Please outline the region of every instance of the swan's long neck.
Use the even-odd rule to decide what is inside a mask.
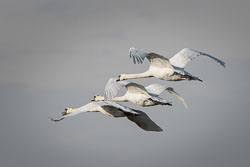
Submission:
[[[73,114],[72,113],[81,111],[81,108],[72,108],[69,112],[69,114]]]
[[[71,111],[71,113],[78,112],[88,112],[86,111],[85,111],[81,108],[83,107],[78,107],[80,108],[73,108]]]
[[[123,74],[123,78],[126,79],[130,79],[143,78],[152,77],[152,75],[148,72],[150,71],[146,71],[146,72],[134,74]]]
[[[122,102],[127,102],[128,100],[126,96],[125,95],[123,96],[118,97],[106,98],[103,96],[97,97],[99,98],[95,101],[103,101],[107,100],[107,101]]]
[[[117,97],[113,97],[112,96],[111,101],[118,102],[127,102],[128,100],[125,95],[123,96]]]

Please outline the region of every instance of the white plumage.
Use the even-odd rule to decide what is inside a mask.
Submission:
[[[107,83],[105,87],[105,89],[106,99],[102,96],[97,95],[93,99],[97,101],[101,100],[107,100],[120,102],[124,102],[128,101],[133,103],[144,107],[158,105],[171,105],[171,103],[166,100],[161,98],[159,95],[165,90],[166,90],[173,95],[183,102],[184,106],[187,107],[187,106],[183,98],[171,88],[169,86],[169,88],[164,85],[156,84],[152,84],[148,86],[145,88],[144,86],[131,82],[123,81],[117,82],[114,78],[110,78]],[[116,97],[117,93],[124,87],[126,88],[126,92],[124,96]]]
[[[171,81],[192,80],[196,80],[203,81],[196,77],[191,75],[191,74],[184,70],[185,66],[190,62],[196,58],[200,56],[205,56],[210,58],[218,63],[224,67],[225,67],[225,63],[217,58],[205,53],[192,49],[185,48],[172,57],[173,58],[168,59],[156,53],[132,47],[132,48],[129,49],[129,54],[131,58],[133,58],[134,63],[143,63],[144,59],[147,58],[150,63],[150,67],[149,68],[146,72],[135,74],[120,74],[118,80],[122,80],[138,78],[153,77],[155,77],[164,80]]]
[[[196,58],[200,56],[206,56],[210,58],[218,63],[224,67],[225,67],[225,63],[217,58],[205,53],[198,51],[197,51],[193,49],[183,48],[185,49],[183,49],[171,58],[170,58],[169,62],[170,60],[171,65],[181,68],[183,68],[190,62]]]
[[[106,101],[100,101],[98,102],[92,102],[78,108],[66,108],[64,112],[63,113],[63,117],[56,119],[49,117],[52,121],[57,122],[62,120],[68,117],[74,116],[81,113],[86,112],[100,112],[104,114],[115,118],[120,117],[127,117],[128,119],[136,124],[141,128],[146,131],[157,131],[159,132],[163,130],[155,123],[149,118],[147,114],[141,111],[132,109],[130,108],[114,102]]]
[[[186,109],[187,107],[185,101],[182,96],[175,92],[173,88],[164,85],[158,84],[152,84],[146,87],[143,86],[136,83],[124,81],[128,79],[153,77],[169,81],[194,80],[203,81],[198,78],[192,75],[186,71],[184,69],[187,64],[196,58],[200,56],[204,56],[210,58],[218,63],[224,67],[225,67],[225,63],[217,58],[205,53],[192,49],[185,48],[180,51],[170,59],[155,53],[141,49],[131,47],[129,50],[129,55],[131,59],[132,57],[134,63],[143,63],[144,59],[147,58],[150,64],[149,69],[143,73],[131,74],[120,74],[118,79],[110,78],[105,87],[105,93],[106,97],[97,95],[91,101],[95,101],[87,104],[81,107],[77,108],[66,108],[62,113],[62,117],[58,119],[54,119],[49,117],[54,122],[60,121],[68,117],[74,116],[80,113],[85,112],[100,112],[104,114],[115,118],[120,117],[127,117],[131,121],[138,125],[141,129],[148,131],[162,131],[162,129],[149,118],[148,115],[141,111],[130,108],[117,103],[115,102],[130,102],[144,107],[148,106],[161,105],[173,105],[165,99],[163,99],[159,96],[163,91],[167,90],[171,94],[178,98],[184,105]],[[118,92],[125,87],[127,92],[123,96],[117,97]]]

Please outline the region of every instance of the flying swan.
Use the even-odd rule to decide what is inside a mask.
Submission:
[[[133,59],[134,64],[138,63],[143,63],[143,61],[146,57],[150,63],[149,69],[145,72],[136,74],[120,74],[117,80],[118,81],[120,81],[130,79],[141,78],[154,77],[162,80],[173,81],[190,80],[194,80],[203,81],[200,79],[192,75],[186,71],[184,69],[187,64],[196,58],[200,56],[205,56],[211,58],[224,67],[225,67],[225,63],[222,61],[212,56],[202,52],[192,49],[185,48],[180,51],[175,55],[172,58],[168,59],[162,56],[152,52],[132,47],[129,50],[129,52],[130,58],[134,58]]]
[[[106,98],[103,96],[97,95],[91,100],[94,101],[103,101],[105,100],[117,102],[128,102],[128,101],[141,106],[145,107],[159,105],[168,105],[172,106],[172,104],[166,100],[159,97],[160,94],[165,90],[166,90],[173,95],[183,102],[183,103],[186,109],[188,107],[187,106],[183,98],[170,87],[166,87],[165,85],[157,84],[152,84],[146,87],[146,88],[143,86],[136,83],[124,81],[116,82],[116,78],[110,78],[107,83],[105,87],[105,92]],[[125,95],[118,97],[116,96],[122,87],[126,87],[126,91]]]
[[[86,112],[100,112],[104,114],[115,118],[120,117],[127,117],[128,119],[136,124],[142,129],[146,131],[156,131],[158,132],[163,131],[160,127],[149,118],[147,114],[141,111],[132,109],[130,108],[114,102],[106,101],[101,101],[97,102],[92,102],[78,108],[68,108],[70,107],[65,108],[64,112],[62,112],[62,117],[58,119],[54,119],[50,117],[48,118],[52,121],[57,122],[62,120],[68,117],[74,116],[81,113]]]

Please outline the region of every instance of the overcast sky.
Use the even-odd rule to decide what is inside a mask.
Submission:
[[[156,0],[152,1],[132,0],[117,1],[113,0],[1,0],[0,5],[0,134],[0,166],[7,167],[42,167],[47,166],[60,167],[65,166],[104,167],[151,166],[166,167],[223,167],[245,167],[250,165],[250,120],[249,106],[250,100],[250,65],[249,45],[250,41],[250,1],[212,0],[203,1],[199,0]],[[128,103],[123,104],[146,112],[164,131],[159,133],[143,131],[131,122],[124,118],[115,119],[99,113],[85,113],[57,123],[51,122],[47,116],[58,117],[65,107],[79,107],[88,103],[95,94],[103,94],[104,87],[109,77],[116,77],[121,73],[135,73],[145,71],[148,67],[147,61],[142,65],[134,65],[128,55],[128,49],[133,46],[149,50],[170,57],[185,47],[196,49],[210,54],[226,62],[226,68],[222,67],[205,57],[200,57],[188,65],[186,70],[202,79],[204,83],[193,81],[169,82],[152,79],[132,80],[146,86],[152,83],[161,83],[171,86],[186,99],[189,107],[187,111],[179,101],[165,93],[161,95],[173,103],[173,107],[159,106],[144,108]]]

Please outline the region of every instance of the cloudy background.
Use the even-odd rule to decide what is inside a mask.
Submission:
[[[111,167],[143,166],[148,167],[156,166],[187,167],[235,166],[246,167],[250,165],[250,126],[249,117],[250,89],[249,85],[250,59],[249,51],[250,35],[250,2],[242,0],[237,1],[225,0],[188,1],[172,0],[153,1],[131,0],[116,1],[106,0],[101,1],[87,0],[1,0],[0,5],[0,147],[0,166],[7,167],[81,166],[92,167],[96,166]],[[109,77],[115,77],[122,73],[133,73],[145,71],[149,65],[147,61],[142,65],[133,65],[132,61],[128,56],[128,49],[132,46],[143,48],[170,57],[183,48],[188,47],[209,53],[225,61],[228,67],[224,68],[206,58],[200,58],[188,65],[187,70],[193,74],[200,77],[204,82],[187,81],[179,82],[166,82],[153,79],[143,79],[135,81],[145,85],[157,82],[170,85],[184,96],[189,107],[187,112],[179,101],[165,93],[161,95],[174,103],[172,107],[159,106],[144,108],[127,103],[126,105],[145,111],[154,121],[164,129],[162,133],[147,132],[143,131],[131,122],[124,118],[114,119],[98,113],[85,113],[58,123],[50,122],[47,116],[58,117],[65,107],[78,107],[87,103],[96,94],[103,94],[104,86]]]

